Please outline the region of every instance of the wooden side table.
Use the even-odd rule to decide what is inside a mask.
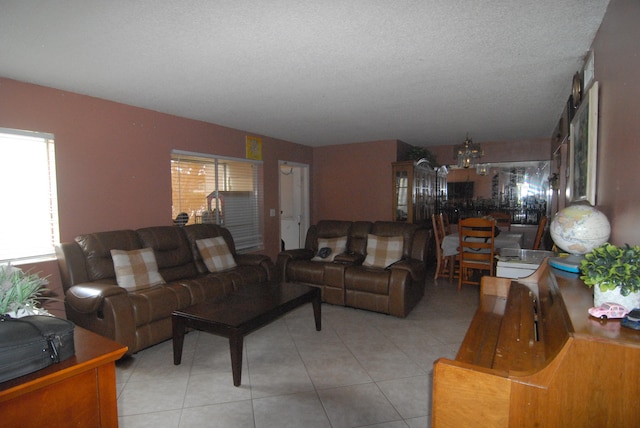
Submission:
[[[77,326],[74,333],[75,349],[75,356],[46,368],[0,384],[0,413],[3,426],[39,427],[44,426],[113,427],[118,427],[115,367],[115,361],[127,352],[127,347]]]

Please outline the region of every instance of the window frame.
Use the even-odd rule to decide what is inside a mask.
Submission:
[[[262,183],[262,161],[224,156],[173,149],[171,155],[172,205],[172,213],[174,218],[181,212],[186,212],[189,216],[188,224],[208,222],[220,225],[228,229],[234,239],[235,248],[238,253],[246,253],[264,249],[264,228],[263,213],[264,191]],[[202,193],[212,197],[202,204],[204,209],[200,214],[192,207],[186,210],[176,204],[174,182],[174,162],[181,161],[213,166],[215,172],[210,175],[212,188],[207,189]],[[251,190],[233,191],[227,189],[220,176],[223,172],[223,165],[228,162],[244,164],[252,166],[251,181]],[[227,208],[233,213],[241,213],[246,223],[240,224],[228,221]],[[231,208],[232,200],[236,207],[235,211]],[[222,208],[221,200],[225,200],[225,208]],[[182,193],[181,187],[177,193]],[[248,216],[250,223],[246,222]]]

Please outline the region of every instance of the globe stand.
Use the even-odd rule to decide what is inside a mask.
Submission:
[[[584,258],[584,255],[578,254],[571,254],[566,257],[553,257],[549,258],[549,264],[553,267],[565,271],[573,273],[580,273],[580,266],[581,262]]]

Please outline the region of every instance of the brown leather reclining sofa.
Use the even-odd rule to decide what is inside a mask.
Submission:
[[[428,249],[432,231],[413,224],[380,221],[376,222],[323,220],[310,227],[306,234],[305,248],[282,251],[278,256],[276,267],[283,280],[322,287],[323,302],[370,310],[405,318],[424,295]],[[374,267],[362,265],[367,256],[368,238],[372,235],[379,237],[402,237],[402,258],[389,266]],[[319,240],[340,238],[347,236],[346,251],[338,254],[330,261],[323,261],[320,255]]]
[[[265,282],[275,278],[274,263],[266,255],[248,254],[237,254],[233,239],[228,229],[212,224],[198,224],[181,227],[175,226],[161,226],[132,230],[101,232],[77,236],[74,241],[60,244],[56,249],[65,297],[66,317],[78,325],[126,345],[130,354],[145,348],[172,337],[171,312],[226,293],[245,284]],[[152,247],[157,263],[159,272],[166,283],[139,290],[130,291],[118,285],[111,253],[112,249],[129,251]],[[219,272],[210,273],[204,263],[196,244],[196,240],[219,237],[223,237],[237,265],[233,268]]]

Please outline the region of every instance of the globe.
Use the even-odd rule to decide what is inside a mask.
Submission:
[[[550,231],[551,237],[557,246],[568,253],[575,255],[583,255],[590,252],[604,243],[609,239],[611,230],[609,221],[605,215],[593,206],[577,204],[569,206],[559,211],[554,217],[550,226]]]

